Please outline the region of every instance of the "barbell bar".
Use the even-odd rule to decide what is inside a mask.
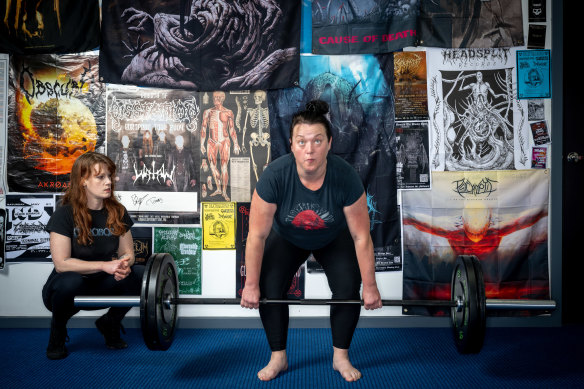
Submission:
[[[177,306],[183,304],[191,305],[202,304],[209,305],[240,304],[240,298],[193,298],[179,297],[177,268],[172,255],[165,253],[155,253],[148,260],[145,267],[140,296],[77,296],[74,301],[76,306],[81,308],[120,307],[140,307],[141,330],[147,347],[152,350],[167,350],[173,342],[177,317]],[[512,300],[494,299],[486,299],[482,269],[478,259],[471,255],[459,255],[455,263],[451,283],[451,300],[382,300],[383,306],[417,306],[450,308],[454,341],[459,352],[463,354],[479,352],[483,346],[486,326],[486,310],[535,310],[544,312],[556,309],[556,303],[552,300],[538,300],[516,299]],[[259,304],[316,305],[357,304],[364,305],[362,300],[307,299],[301,300],[285,300],[261,299]]]

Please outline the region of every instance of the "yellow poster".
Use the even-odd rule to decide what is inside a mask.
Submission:
[[[236,213],[235,215],[236,202],[202,202],[202,209],[203,249],[235,249]]]

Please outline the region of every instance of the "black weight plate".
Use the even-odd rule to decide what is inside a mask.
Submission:
[[[471,258],[476,278],[477,292],[477,297],[479,320],[476,329],[477,333],[473,338],[476,342],[473,348],[478,352],[482,349],[484,341],[486,329],[486,297],[484,279],[482,267],[477,257],[473,255]]]
[[[146,270],[149,270],[148,276],[147,287],[143,293],[146,297],[141,303],[141,315],[142,331],[145,342],[149,349],[154,350],[167,350],[172,343],[174,337],[177,315],[177,308],[176,304],[166,304],[166,301],[178,297],[178,275],[175,263],[172,256],[167,253],[159,253],[153,255],[150,260],[151,264]]]
[[[477,284],[477,277],[475,273],[475,266],[471,256],[465,255],[459,255],[456,260],[453,273],[451,287],[451,297],[455,302],[460,297],[462,301],[462,306],[460,310],[456,307],[451,308],[451,315],[453,330],[454,341],[459,352],[463,354],[476,353],[480,351],[484,337],[484,330],[481,332],[481,327],[484,320],[481,320],[481,312],[479,300],[479,288]]]

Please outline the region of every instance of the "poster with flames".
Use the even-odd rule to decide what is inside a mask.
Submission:
[[[486,298],[507,299],[549,299],[548,238],[549,170],[534,169],[517,171],[432,172],[432,191],[403,191],[402,196],[404,257],[403,299],[450,299],[451,276],[454,263],[457,255],[476,255],[481,263],[484,275]],[[416,314],[421,311],[409,308],[407,313]]]
[[[80,54],[60,55],[12,56],[10,68],[7,141],[7,178],[9,191],[30,193],[43,192],[60,192],[67,187],[72,166],[76,158],[87,151],[101,151],[105,140],[105,84],[98,82],[98,55],[95,51]]]

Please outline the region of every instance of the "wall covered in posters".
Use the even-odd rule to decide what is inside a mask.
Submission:
[[[181,11],[177,1],[163,1],[149,9],[150,1],[111,0],[104,18],[103,46],[96,52],[0,56],[0,126],[7,126],[0,133],[0,204],[4,214],[4,250],[0,267],[26,265],[47,273],[52,269],[41,222],[36,220],[29,199],[47,196],[43,218],[50,215],[67,183],[71,162],[84,151],[95,150],[109,155],[117,164],[116,194],[132,215],[135,251],[144,259],[154,251],[175,249],[181,266],[181,292],[214,297],[237,297],[245,280],[245,245],[248,208],[257,181],[269,162],[289,152],[290,116],[314,97],[330,103],[334,151],[357,169],[366,190],[379,286],[384,299],[448,297],[445,287],[454,255],[463,252],[478,255],[486,271],[488,296],[549,298],[549,183],[553,133],[550,111],[550,44],[539,50],[527,50],[527,0],[445,2],[441,1],[251,1],[249,6],[278,7],[289,10],[272,20],[271,38],[287,30],[289,35],[272,48],[264,41],[233,40],[231,48],[261,54],[237,69],[238,57],[229,52],[210,61],[199,40],[181,40],[186,52],[166,56],[157,63],[147,62],[184,37],[194,38],[194,16],[206,14],[197,4]],[[320,269],[309,260],[296,276],[289,297],[326,298],[330,292]],[[244,316],[255,312],[225,306],[222,310],[184,309],[181,314]],[[228,28],[225,14],[209,20],[208,39],[218,43]],[[150,31],[155,16],[182,14],[191,24],[168,19],[167,29]],[[0,292],[26,283],[0,271]],[[528,203],[509,202],[509,194],[523,193],[532,185]],[[310,311],[297,308],[292,315],[327,315],[323,308]],[[402,315],[401,310],[386,308],[366,315]],[[252,25],[229,31],[232,37],[243,37]],[[246,83],[263,71],[270,75],[259,83]],[[484,235],[471,232],[481,220]],[[132,21],[123,10],[134,8]],[[486,194],[485,182],[497,188]],[[238,10],[234,18],[243,18],[246,10]],[[154,32],[168,40],[154,40]],[[301,22],[303,39],[298,46]],[[204,203],[209,211],[205,221]]]

